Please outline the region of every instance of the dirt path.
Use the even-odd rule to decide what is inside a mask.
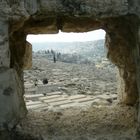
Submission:
[[[135,118],[134,116],[135,112],[135,108],[117,105],[114,106],[110,107],[103,107],[77,108],[73,108],[61,109],[56,111],[36,112],[32,112],[30,111],[27,116],[22,122],[22,133],[28,133],[35,136],[39,136],[43,138],[43,140],[134,140],[135,132]]]

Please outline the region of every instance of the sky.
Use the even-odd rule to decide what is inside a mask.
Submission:
[[[101,30],[90,31],[92,32],[78,33],[66,33],[59,31],[59,33],[57,34],[53,34],[37,35],[28,35],[27,37],[27,41],[31,42],[29,43],[40,42],[73,42],[78,41],[83,42],[88,41],[92,41],[100,39],[104,39],[105,37],[105,31],[100,29]]]

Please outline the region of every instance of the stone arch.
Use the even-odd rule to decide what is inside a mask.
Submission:
[[[24,68],[24,66],[23,66],[25,62],[24,60],[26,55],[27,46],[26,37],[27,34],[50,33],[57,33],[59,29],[66,32],[85,32],[97,29],[104,29],[106,32],[106,41],[105,45],[108,51],[107,56],[118,68],[120,77],[119,76],[120,84],[118,88],[120,102],[126,104],[130,105],[134,105],[136,103],[138,96],[137,86],[136,81],[136,69],[134,60],[133,55],[133,46],[135,46],[135,31],[133,31],[132,26],[132,25],[136,27],[136,25],[135,16],[121,16],[123,17],[109,18],[102,18],[104,19],[97,20],[90,18],[74,18],[60,17],[60,19],[56,18],[50,18],[50,17],[45,20],[43,19],[35,19],[37,20],[31,19],[33,18],[27,20],[22,28],[18,31],[14,32],[10,38],[11,58],[11,67],[17,66],[18,63],[19,68]]]

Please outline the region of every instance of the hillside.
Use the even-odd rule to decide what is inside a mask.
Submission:
[[[50,49],[57,51],[57,52],[66,53],[80,53],[84,52],[88,51],[86,50],[91,51],[92,48],[92,51],[96,51],[96,49],[100,47],[100,51],[102,48],[104,51],[104,40],[102,39],[100,40],[93,41],[79,42],[36,42],[32,43],[33,47],[33,51],[38,52],[36,51],[45,50],[52,50]],[[91,50],[88,50],[89,49]]]
[[[33,43],[34,52],[33,56],[36,57],[45,57],[49,59],[49,60],[53,60],[53,56],[56,57],[57,61],[73,63],[89,63],[98,61],[102,61],[102,60],[106,59],[106,49],[104,46],[104,40],[95,40],[97,41],[79,42],[53,42]],[[41,48],[40,49],[40,50],[37,49]]]

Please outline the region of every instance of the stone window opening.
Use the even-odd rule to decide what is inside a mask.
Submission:
[[[43,110],[55,110],[63,108],[86,106],[86,107],[99,106],[111,106],[117,103],[117,71],[115,65],[111,64],[111,62],[106,58],[107,54],[107,48],[105,48],[105,37],[104,39],[100,39],[88,41],[75,41],[73,44],[73,41],[64,42],[59,41],[55,43],[53,42],[36,42],[36,41],[32,43],[32,66],[31,70],[24,70],[25,98],[26,105],[28,110],[42,111]],[[54,53],[56,58],[56,62],[54,64]],[[62,46],[63,49],[58,48]],[[69,46],[73,46],[70,49]],[[67,50],[65,49],[67,46]],[[31,56],[27,58],[31,58]],[[86,50],[89,49],[89,51]]]

